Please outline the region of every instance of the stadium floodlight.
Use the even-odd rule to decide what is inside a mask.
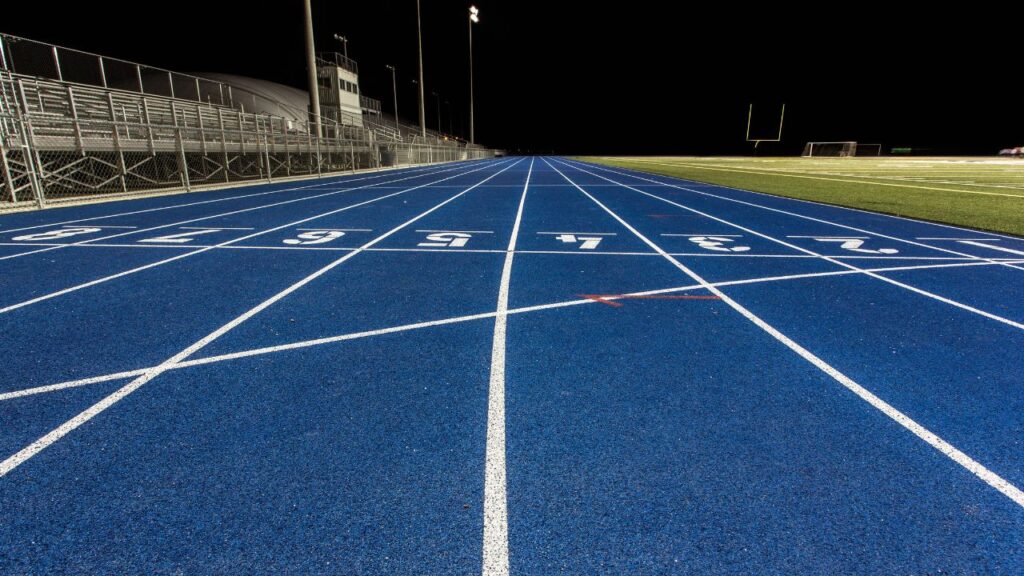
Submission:
[[[348,60],[347,47],[348,43],[348,39],[344,36],[338,34],[334,34],[334,39],[344,44],[344,55]]]
[[[469,135],[470,144],[475,144],[474,108],[473,70],[472,32],[474,22],[479,24],[479,9],[472,5],[469,8],[469,45],[470,89],[469,115],[470,117]]]
[[[396,72],[396,68],[392,65],[386,65],[386,68],[391,71],[393,88],[394,110],[396,128],[396,132],[399,137],[401,136],[398,113],[397,91]]]

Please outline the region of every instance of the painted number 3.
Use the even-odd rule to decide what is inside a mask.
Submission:
[[[733,252],[743,252],[751,250],[749,246],[725,246],[724,244],[734,241],[730,238],[711,236],[695,236],[688,239],[701,248],[712,251]]]

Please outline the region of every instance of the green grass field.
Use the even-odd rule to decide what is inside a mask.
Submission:
[[[581,157],[585,161],[667,175],[707,183],[957,225],[1024,236],[1024,160],[991,158],[932,158],[910,157],[854,158],[815,158]]]

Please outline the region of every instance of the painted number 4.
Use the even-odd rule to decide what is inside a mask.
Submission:
[[[592,250],[597,248],[602,239],[600,236],[579,236],[572,234],[563,234],[555,237],[556,239],[564,243],[574,244],[578,242],[580,243],[579,249],[586,250]]]

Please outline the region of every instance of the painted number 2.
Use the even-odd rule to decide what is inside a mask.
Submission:
[[[301,233],[295,238],[283,239],[283,243],[287,245],[311,245],[327,243],[345,235],[344,231],[321,230],[319,231],[310,231]]]
[[[860,247],[864,244],[864,239],[852,238],[815,238],[820,242],[826,242],[841,243],[840,247],[847,250],[860,253],[873,254],[896,254],[900,250],[891,248],[869,249]]]

